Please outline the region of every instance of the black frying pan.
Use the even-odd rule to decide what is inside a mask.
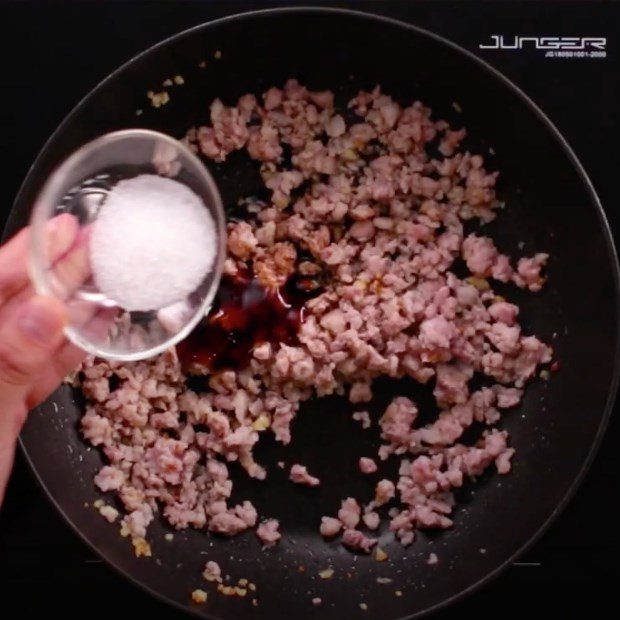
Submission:
[[[205,24],[163,42],[123,66],[82,101],[50,139],[29,174],[15,202],[8,233],[26,223],[33,200],[52,168],[74,149],[100,133],[138,125],[182,136],[188,127],[206,119],[209,101],[217,96],[231,102],[246,91],[259,93],[293,75],[314,89],[335,89],[341,104],[360,88],[382,83],[385,91],[406,102],[419,98],[432,106],[437,116],[470,129],[470,148],[483,152],[494,149],[489,165],[501,171],[500,195],[508,207],[488,229],[503,250],[515,254],[544,250],[550,253],[549,284],[541,295],[523,295],[511,288],[508,295],[521,305],[524,328],[552,341],[562,366],[551,381],[531,384],[521,409],[507,415],[504,423],[517,450],[513,473],[506,477],[489,476],[460,492],[454,530],[421,536],[413,546],[403,550],[384,530],[381,545],[387,549],[391,560],[382,563],[344,551],[337,543],[327,544],[316,533],[321,514],[333,514],[342,496],[367,497],[375,480],[356,474],[356,456],[373,451],[379,442],[376,432],[364,432],[351,420],[348,404],[336,397],[306,404],[294,425],[294,442],[286,449],[265,440],[257,455],[272,471],[264,484],[237,475],[235,497],[251,499],[261,512],[281,518],[285,535],[279,546],[264,552],[251,532],[228,541],[199,532],[176,533],[172,544],[162,539],[167,527],[157,522],[150,531],[155,558],[137,560],[129,544],[86,504],[97,497],[91,478],[103,462],[99,453],[83,444],[76,429],[83,406],[66,385],[32,414],[22,436],[23,446],[44,488],[70,524],[100,555],[137,584],[174,605],[213,618],[245,620],[251,618],[383,618],[387,620],[415,616],[453,601],[497,574],[541,534],[565,504],[582,477],[602,436],[616,390],[618,350],[618,265],[611,237],[598,198],[577,159],[556,129],[525,95],[498,73],[467,52],[433,34],[384,18],[327,9],[300,9],[250,13]],[[259,584],[259,606],[212,594],[206,607],[190,604],[190,590],[204,585],[199,575],[206,558],[216,559],[235,578],[245,577]],[[212,167],[227,204],[232,207],[240,196],[251,194],[259,184],[254,166],[234,157],[225,165]],[[304,463],[325,482],[318,490],[293,487],[274,463],[280,460]],[[156,110],[150,107],[145,93],[176,73],[185,76],[186,86],[174,88],[170,104]],[[380,382],[372,406],[376,414],[395,393],[423,396],[412,382]],[[317,572],[331,564],[336,571],[332,580],[319,580]],[[430,568],[424,561],[431,551],[439,555],[439,565]],[[320,608],[310,604],[315,595],[324,599]],[[377,584],[377,576],[394,579],[390,584]],[[213,60],[215,50],[222,50],[222,60]],[[463,113],[451,107],[457,100]],[[207,69],[197,66],[207,58]]]

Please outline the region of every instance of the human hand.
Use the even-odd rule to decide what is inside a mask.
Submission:
[[[82,360],[84,353],[65,339],[63,332],[67,319],[67,310],[62,302],[54,298],[37,295],[31,287],[28,272],[28,259],[30,238],[30,231],[27,227],[0,248],[0,504],[2,503],[14,456],[16,442],[29,410],[45,399]],[[73,216],[61,215],[49,221],[47,235],[52,260],[61,260],[70,250],[78,233],[78,224]]]

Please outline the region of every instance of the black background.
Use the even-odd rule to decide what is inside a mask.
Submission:
[[[412,1],[370,1],[321,3],[378,12],[397,17],[447,36],[500,69],[540,105],[568,140],[588,172],[607,212],[617,241],[620,237],[620,205],[617,188],[620,166],[617,155],[618,121],[620,77],[617,43],[620,32],[620,4],[613,2]],[[103,77],[142,49],[178,31],[219,16],[251,9],[292,4],[280,2],[240,2],[233,0],[154,1],[86,0],[80,1],[0,0],[0,230],[21,182],[40,147],[70,109]],[[614,608],[620,546],[616,509],[620,486],[620,460],[613,442],[619,435],[617,418],[613,419],[600,451],[582,487],[562,516],[520,562],[478,593],[437,615],[448,620],[466,612],[488,618],[496,615],[571,618]],[[54,512],[19,456],[5,505],[0,513],[0,616],[32,618],[61,613],[65,618],[100,617],[118,613],[178,617],[182,614],[164,606],[124,581],[96,557]],[[492,34],[518,35],[607,36],[607,59],[547,59],[534,50],[514,52],[477,49]]]

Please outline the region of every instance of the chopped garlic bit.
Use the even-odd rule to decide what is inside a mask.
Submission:
[[[151,105],[156,108],[158,108],[166,104],[170,101],[170,97],[167,91],[163,91],[158,93],[152,93],[152,96],[149,97],[151,101]]]
[[[263,431],[269,428],[271,422],[269,417],[265,414],[261,414],[252,424],[252,428],[257,431]]]
[[[332,578],[334,574],[334,570],[332,568],[328,568],[328,569],[321,570],[318,574],[321,579],[330,579]]]
[[[249,590],[254,590],[257,588],[252,589],[251,587],[245,588],[245,587],[222,585],[224,584],[219,584],[217,588],[219,592],[225,596],[232,596],[245,597]],[[247,580],[241,580],[239,581],[245,581],[247,584]]]
[[[387,553],[381,548],[377,546],[375,553],[375,559],[380,562],[386,561],[389,557]]]
[[[151,557],[152,553],[150,545],[144,538],[140,537],[136,537],[132,539],[132,542],[136,557]]]
[[[490,286],[486,279],[474,276],[466,278],[466,282],[473,286],[480,291],[484,291],[489,290]]]
[[[350,162],[355,161],[359,159],[359,155],[358,154],[354,149],[350,148],[347,148],[342,154],[343,159]]]
[[[113,523],[117,519],[119,515],[119,511],[113,507],[108,505],[104,505],[99,508],[99,512],[101,516],[105,518],[109,523]]]
[[[191,597],[194,602],[198,604],[203,604],[207,601],[208,595],[205,591],[200,589],[196,589],[191,593]]]

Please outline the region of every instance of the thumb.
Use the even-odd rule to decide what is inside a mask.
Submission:
[[[10,313],[0,326],[0,412],[6,414],[22,408],[24,398],[38,374],[46,365],[63,339],[63,331],[66,321],[66,310],[62,302],[49,297],[33,296]]]

